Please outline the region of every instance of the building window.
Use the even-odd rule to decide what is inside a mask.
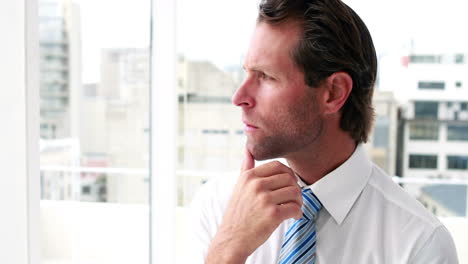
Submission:
[[[388,147],[389,135],[389,130],[390,122],[388,117],[386,116],[380,116],[378,117],[377,117],[374,129],[373,138],[373,146],[377,148],[386,148]]]
[[[88,184],[88,186],[82,186],[82,194],[88,195],[91,194],[91,188]]]
[[[455,63],[458,64],[463,64],[464,62],[464,54],[456,54],[455,57]]]
[[[439,104],[438,102],[422,101],[416,101],[414,105],[415,107],[415,118],[420,119],[438,119],[438,108]]]
[[[455,85],[457,88],[461,88],[462,86],[462,82],[460,81],[456,81]]]
[[[416,155],[414,154],[409,156],[409,168],[416,169],[437,169],[437,155]]]
[[[202,132],[204,134],[228,134],[228,130],[224,130],[208,129],[203,129]]]
[[[450,169],[459,169],[464,170],[468,169],[468,156],[447,156],[447,168]]]
[[[448,125],[447,128],[447,139],[450,141],[468,141],[468,125],[460,125],[456,124],[458,125]]]
[[[413,63],[417,63],[432,64],[436,64],[440,63],[441,59],[441,56],[437,55],[411,55],[410,58],[410,62]]]
[[[442,90],[445,89],[445,82],[440,81],[436,82],[425,81],[421,81],[419,82],[418,83],[418,88],[421,89]]]
[[[411,141],[412,140],[438,140],[439,138],[439,124],[436,122],[414,122],[410,123],[410,130],[409,132]]]
[[[463,111],[468,109],[468,103],[464,102],[460,104],[460,109]]]

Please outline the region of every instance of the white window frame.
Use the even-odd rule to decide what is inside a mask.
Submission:
[[[175,235],[176,225],[177,188],[176,183],[176,138],[178,133],[177,124],[176,55],[176,0],[152,0],[151,65],[151,104],[150,108],[151,118],[151,160],[150,164],[151,186],[151,216],[150,227],[151,231],[150,254],[151,264],[166,263],[175,263],[176,247]]]
[[[0,32],[2,32],[2,41],[0,41],[0,73],[0,79],[2,95],[0,99],[0,119],[3,123],[0,141],[2,148],[0,155],[0,167],[3,175],[0,179],[0,186],[3,186],[0,196],[0,207],[2,211],[2,216],[0,222],[0,263],[31,264],[40,264],[39,226],[40,222],[39,206],[40,194],[39,165],[39,99],[38,64],[39,48],[37,22],[37,0],[8,0],[0,2]]]
[[[0,2],[0,28],[4,35],[0,44],[0,62],[2,93],[0,108],[0,117],[3,123],[0,141],[0,165],[3,175],[0,182],[3,187],[0,193],[0,207],[2,211],[0,230],[0,256],[0,263],[41,264],[40,245],[40,194],[39,161],[39,54],[37,0],[8,0]],[[176,60],[175,39],[175,2],[171,0],[152,0],[152,32],[151,49],[152,76],[151,91],[151,174],[156,176],[151,181],[151,263],[175,263],[175,230],[176,194],[175,165],[176,158],[175,143],[177,132],[176,77],[175,64]]]

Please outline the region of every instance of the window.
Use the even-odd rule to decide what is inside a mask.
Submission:
[[[455,169],[464,170],[468,169],[468,156],[447,156],[447,168],[450,169]]]
[[[418,82],[418,88],[421,89],[441,90],[445,89],[445,82],[435,82],[422,81]]]
[[[151,0],[126,0],[112,3],[112,9],[106,1],[77,0],[73,1],[51,0],[38,0],[39,15],[40,67],[40,124],[41,132],[40,151],[41,213],[42,243],[44,251],[41,263],[115,263],[112,259],[118,259],[126,263],[149,263],[150,256],[149,175],[149,129],[150,67],[150,12]],[[117,243],[113,236],[114,232],[125,239]],[[135,228],[120,228],[124,225]]]
[[[429,122],[411,122],[410,125],[410,132],[409,130],[410,135],[410,139],[415,140],[438,140],[439,136],[439,123],[435,122],[431,122],[427,121]]]
[[[437,55],[411,55],[410,58],[410,62],[413,63],[418,63],[433,64],[440,63],[441,59],[441,56]]]
[[[422,101],[417,101],[414,103],[415,111],[415,118],[418,119],[438,119],[438,114],[439,104],[438,102]]]
[[[456,81],[455,86],[457,88],[461,88],[462,86],[462,82],[460,81]]]
[[[455,57],[455,63],[458,64],[463,64],[464,62],[464,54],[456,54]]]
[[[468,103],[467,102],[464,102],[460,103],[460,108],[463,112],[464,111],[468,109]]]
[[[178,207],[187,208],[196,192],[212,176],[221,177],[228,172],[238,171],[242,156],[244,135],[240,109],[232,104],[231,99],[235,91],[241,84],[244,78],[244,73],[242,65],[250,38],[250,33],[255,23],[257,8],[255,1],[236,1],[235,5],[226,0],[208,0],[205,4],[224,10],[228,4],[232,10],[228,12],[211,12],[203,5],[197,4],[196,1],[181,0],[178,5],[177,36],[180,41],[177,51],[178,74],[177,79],[178,85],[177,89],[179,116],[178,121],[180,146],[177,151],[183,158],[179,158],[177,178],[178,184]],[[204,19],[193,19],[194,12]],[[244,19],[239,20],[238,13],[244,14]],[[220,21],[214,25],[212,21]]]
[[[465,125],[459,124],[456,125],[454,124],[450,125],[447,125],[447,139],[450,141],[468,141],[468,124]]]
[[[40,16],[41,80],[41,115],[40,128],[43,135],[41,141],[41,167],[42,197],[52,197],[41,202],[48,239],[65,237],[58,227],[70,227],[70,243],[87,247],[98,253],[109,252],[124,263],[149,263],[149,253],[147,184],[149,180],[147,167],[148,153],[143,146],[149,146],[147,136],[150,131],[144,117],[154,113],[141,98],[148,98],[148,84],[150,75],[147,71],[149,49],[147,40],[142,41],[141,36],[148,36],[150,0],[120,1],[112,2],[88,0],[61,1],[41,0]],[[248,42],[255,17],[256,1],[244,1],[208,0],[209,4],[185,0],[176,1],[178,6],[178,55],[180,67],[177,93],[186,99],[179,102],[180,135],[178,172],[179,208],[185,210],[193,195],[209,176],[218,177],[220,171],[238,171],[244,137],[239,117],[230,103],[230,95],[243,79],[241,65],[246,50],[242,43]],[[387,12],[393,5],[382,0],[379,4],[385,12],[375,16],[380,11],[363,5],[350,4],[363,17],[377,43],[385,43],[385,50],[377,50],[380,62],[391,56],[399,56],[399,48],[411,37],[415,49],[428,42],[403,33],[405,40],[391,36],[390,40],[383,37],[389,16],[399,12]],[[402,19],[392,27],[403,30],[409,27],[424,36],[423,26],[430,29],[429,39],[443,43],[460,43],[455,40],[460,34],[438,34],[457,25],[450,25],[448,20],[418,17],[428,12],[416,12],[410,4],[408,10],[416,19]],[[45,249],[41,263],[116,263],[112,260],[80,259],[87,252],[56,241],[48,240],[41,243]],[[10,1],[3,1],[0,8],[1,18],[12,18],[12,25],[3,26],[6,41],[12,40],[8,27],[19,33],[24,24],[17,25],[19,14],[25,16],[24,10],[8,11]],[[377,119],[375,140],[376,145],[394,147],[394,136],[384,120]],[[388,74],[383,66],[378,78],[383,87],[406,87],[405,77],[394,71]],[[438,106],[436,102],[431,106],[416,105],[411,115],[423,119],[438,119]],[[203,149],[203,129],[229,130],[228,133],[206,133],[207,142],[218,136],[226,136],[228,142],[222,148],[215,146]],[[411,63],[428,64],[437,67],[441,66],[442,56],[438,54],[410,55]],[[461,18],[465,9],[450,4],[432,6],[428,2],[425,8]],[[418,125],[413,128],[415,138],[436,138],[439,133],[434,125]],[[438,162],[434,155],[429,155],[431,160],[413,157],[413,165],[421,166]],[[87,218],[77,210],[91,204],[95,210],[92,218]],[[124,238],[124,247],[118,248],[108,239],[117,236]],[[7,177],[5,186],[26,186],[23,182]],[[73,200],[77,208],[59,207],[68,203],[65,199]],[[455,63],[464,64],[464,54],[457,54]],[[74,252],[74,259],[56,259],[68,253]],[[445,208],[431,206],[437,214],[445,214]],[[456,240],[457,246],[466,246],[466,238]],[[72,2],[79,12],[72,7],[61,7],[62,3]],[[3,198],[16,197],[16,193],[7,191]],[[75,91],[83,91],[82,97],[77,101]],[[122,207],[132,210],[130,214],[123,214]],[[7,82],[4,87],[15,87],[16,83]],[[18,226],[24,224],[20,214],[14,214],[20,220]],[[77,51],[82,54],[82,61],[76,61],[77,55]],[[128,252],[133,258],[118,258]],[[225,10],[227,5],[230,12],[214,12],[211,10]],[[388,141],[378,136],[389,133]],[[395,80],[394,86],[385,82],[390,79]],[[430,132],[421,132],[423,126],[427,126]],[[60,222],[64,217],[75,222]],[[410,66],[404,74],[413,74]],[[81,234],[84,242],[75,241]],[[48,250],[59,244],[54,253]],[[451,72],[446,68],[440,68],[440,72]],[[14,61],[25,61],[19,55]],[[80,17],[67,17],[81,12]],[[14,100],[19,105],[27,100]],[[417,172],[404,177],[417,177]],[[112,229],[119,221],[124,224]],[[229,126],[214,126],[223,122]],[[14,148],[20,144],[5,144]],[[388,118],[390,128],[394,120]],[[177,251],[178,256],[182,256],[184,251]],[[21,31],[21,36],[31,36]],[[444,31],[438,32],[438,24]],[[81,72],[83,78],[78,77],[77,72]],[[17,211],[27,212],[24,207]],[[392,54],[392,50],[398,50],[397,54]],[[55,208],[63,211],[49,211]],[[243,19],[237,18],[241,12]]]
[[[373,146],[377,148],[386,148],[388,147],[389,135],[389,129],[390,122],[388,117],[386,116],[378,116],[375,124],[373,138]]]
[[[208,129],[203,129],[202,132],[204,134],[228,134],[228,131],[226,130],[209,129]]]
[[[410,154],[409,159],[409,167],[413,169],[436,169],[437,167],[437,155],[424,155]]]

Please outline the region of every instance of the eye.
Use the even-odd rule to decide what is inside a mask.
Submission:
[[[272,77],[268,75],[263,72],[259,72],[259,79],[264,80],[273,80],[273,79]]]

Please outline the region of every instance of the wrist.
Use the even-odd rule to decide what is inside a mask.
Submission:
[[[245,247],[233,241],[217,239],[215,238],[212,242],[208,251],[207,258],[206,256],[205,264],[244,264],[247,258],[250,254],[247,253]]]

